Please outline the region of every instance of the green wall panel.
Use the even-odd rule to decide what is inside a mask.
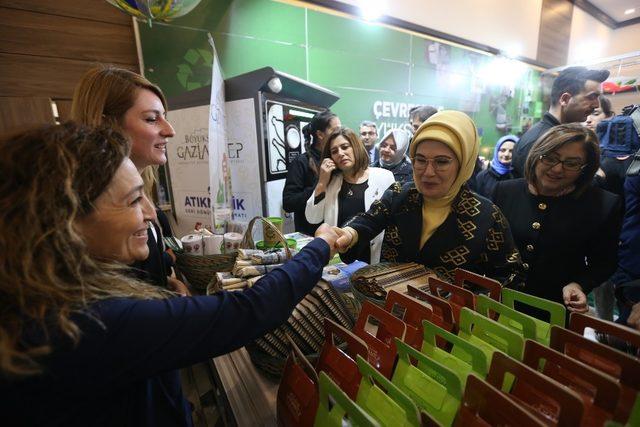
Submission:
[[[246,38],[216,34],[213,41],[220,53],[220,60],[225,77],[230,77],[267,66],[277,69],[304,79],[306,74],[305,48],[299,45],[289,46],[267,40]],[[251,54],[241,55],[237,52],[246,52]]]
[[[231,77],[266,66],[303,78],[337,92],[342,98],[332,107],[346,126],[356,128],[361,120],[375,120],[383,130],[407,124],[407,111],[413,104],[426,104],[468,112],[474,118],[482,135],[482,153],[489,154],[496,140],[507,132],[516,133],[532,121],[536,103],[541,101],[540,72],[528,69],[515,84],[488,84],[481,79],[482,71],[494,57],[443,43],[436,44],[430,39],[362,21],[268,0],[204,0],[193,12],[168,24],[139,25],[146,76],[161,86],[169,97],[210,83],[211,50],[207,41],[207,31],[213,35],[225,77]]]
[[[308,18],[308,43],[313,48],[322,48],[330,50],[347,52],[354,56],[354,61],[359,61],[365,58],[395,60],[407,64],[410,56],[409,34],[404,33],[381,26],[314,11],[309,11]]]
[[[264,0],[239,0],[233,2],[221,21],[215,27],[209,26],[202,27],[219,32],[227,32],[232,34],[298,45],[303,46],[305,42],[305,10],[277,2]]]
[[[384,61],[373,58],[366,58],[360,61],[354,60],[353,55],[347,52],[323,50],[312,48],[309,52],[309,79],[315,83],[325,86],[344,86],[352,88],[373,89],[379,89],[394,92],[406,93],[409,76],[409,69],[407,65],[394,62]]]

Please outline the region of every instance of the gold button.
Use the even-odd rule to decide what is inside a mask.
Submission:
[[[526,246],[526,250],[530,252],[534,251],[534,246],[530,244]]]
[[[545,203],[540,203],[538,206],[539,209],[542,210],[546,210],[547,206]]]
[[[529,264],[527,263],[523,263],[522,265],[524,270],[529,270]]]
[[[539,230],[541,228],[541,224],[539,222],[536,222],[532,223],[532,228],[536,230]]]

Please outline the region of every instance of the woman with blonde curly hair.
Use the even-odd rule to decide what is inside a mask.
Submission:
[[[154,210],[143,191],[143,182],[129,156],[128,140],[112,129],[90,129],[72,123],[56,126],[45,126],[0,140],[0,206],[4,214],[0,218],[0,302],[0,412],[5,425],[142,425],[191,426],[190,410],[182,394],[178,369],[235,350],[286,321],[295,305],[317,284],[337,237],[326,224],[320,227],[317,236],[289,262],[265,276],[251,288],[241,292],[221,292],[210,296],[167,298],[171,292],[124,276],[125,264],[148,257],[147,222]]]

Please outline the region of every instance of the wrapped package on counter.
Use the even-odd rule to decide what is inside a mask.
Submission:
[[[226,291],[233,291],[242,289],[249,288],[263,276],[259,276],[248,278],[236,277],[232,274],[228,272],[220,272],[216,273],[216,277],[214,282],[217,289],[222,289]]]
[[[239,248],[238,250],[238,254],[237,258],[240,260],[250,260],[253,255],[260,254],[264,254],[264,251],[259,249],[247,249]]]
[[[242,282],[244,281],[244,279],[237,277],[235,277],[232,273],[228,272],[216,272],[216,282],[222,287]]]
[[[270,252],[257,253],[251,255],[251,260],[254,264],[258,264],[262,265],[271,264],[282,263],[287,260],[287,256],[285,250],[281,249],[276,251]],[[294,250],[290,250],[292,256],[298,253]]]
[[[282,265],[283,264],[274,264],[272,265],[257,265],[242,267],[238,269],[234,274],[238,277],[251,277],[265,274],[269,272]]]
[[[252,287],[259,279],[263,277],[263,275],[253,277],[234,283],[229,283],[222,286],[223,290],[234,291]]]
[[[223,290],[232,291],[241,290],[253,286],[263,275],[258,276],[249,278],[244,278],[236,277],[232,274],[228,272],[217,272],[215,275],[214,286],[210,289],[208,289],[208,295],[216,291],[214,290]]]

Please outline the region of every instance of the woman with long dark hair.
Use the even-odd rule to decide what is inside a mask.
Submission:
[[[283,192],[283,206],[284,212],[294,213],[295,230],[312,236],[318,226],[309,223],[305,217],[305,209],[307,201],[313,192],[317,183],[321,160],[321,153],[326,139],[332,130],[341,126],[340,119],[328,109],[316,114],[309,123],[303,129],[305,141],[305,152],[293,160],[289,165],[287,176]]]

